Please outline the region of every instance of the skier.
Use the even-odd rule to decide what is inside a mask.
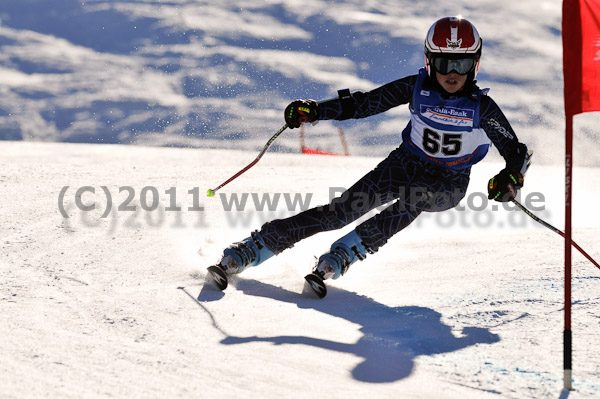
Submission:
[[[376,252],[395,234],[406,227],[422,212],[438,212],[454,208],[466,194],[471,166],[483,159],[492,142],[506,161],[506,167],[488,181],[488,197],[497,201],[511,201],[522,186],[531,155],[526,146],[519,142],[511,126],[498,106],[487,94],[487,89],[479,89],[475,80],[480,64],[482,41],[477,30],[468,20],[456,17],[446,17],[435,22],[428,31],[425,42],[425,66],[417,74],[394,81],[368,92],[340,90],[338,98],[320,102],[312,100],[295,100],[286,107],[284,117],[289,128],[297,128],[303,123],[321,120],[344,120],[371,116],[403,104],[409,104],[410,120],[403,132],[401,145],[390,153],[385,159],[327,206],[310,209],[289,218],[268,222],[245,239],[225,249],[220,263],[208,269],[221,289],[227,287],[227,276],[241,272],[249,266],[256,266],[300,241],[319,232],[340,229],[376,207],[390,203],[383,211],[360,224],[351,232],[333,243],[329,251],[321,256],[307,280],[320,298],[326,295],[324,280],[343,276],[352,264]]]

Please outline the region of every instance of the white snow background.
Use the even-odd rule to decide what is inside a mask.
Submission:
[[[313,206],[327,203],[332,189],[351,185],[397,145],[408,114],[405,106],[363,121],[323,122],[306,130],[309,146],[341,152],[336,126],[344,127],[353,157],[300,156],[297,130],[286,131],[258,164],[210,199],[204,194],[253,160],[268,138],[283,124],[282,110],[292,98],[330,98],[341,88],[366,90],[416,71],[422,64],[422,41],[427,28],[440,16],[461,14],[475,23],[485,41],[480,81],[510,118],[520,138],[536,152],[521,199],[555,227],[563,228],[564,134],[560,1],[343,1],[81,1],[3,0],[0,6],[0,139],[0,232],[0,398],[160,397],[501,398],[600,398],[600,271],[573,250],[574,392],[562,392],[563,240],[519,212],[482,200],[487,180],[504,166],[496,151],[473,169],[470,191],[459,209],[440,214],[426,214],[334,283],[324,301],[303,294],[303,277],[332,242],[353,227],[317,235],[240,276],[223,294],[206,283],[205,267],[215,263],[225,247],[272,219],[300,211],[285,204],[285,196],[299,195]],[[597,199],[600,192],[598,113],[575,117],[574,239],[596,259],[600,257]],[[280,198],[275,211],[260,210],[260,200]],[[240,199],[247,198],[244,211],[228,210],[234,195]],[[76,206],[78,201],[97,208],[84,212]]]

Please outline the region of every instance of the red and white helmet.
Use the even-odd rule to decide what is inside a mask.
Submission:
[[[444,60],[465,60],[465,63],[461,71],[456,71],[462,74],[466,68],[470,68],[467,73],[473,72],[473,79],[478,72],[482,46],[482,41],[477,30],[474,25],[467,20],[459,17],[445,17],[435,22],[428,31],[425,41],[425,59],[428,72],[431,77],[432,70],[437,70],[433,59]],[[453,61],[451,67],[457,64]],[[446,71],[438,71],[449,73],[450,69]],[[466,62],[469,58],[473,62]]]

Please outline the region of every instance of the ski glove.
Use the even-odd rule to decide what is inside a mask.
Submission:
[[[284,112],[284,118],[289,128],[296,128],[300,127],[301,123],[317,121],[319,112],[317,101],[311,100],[295,100],[287,106]]]
[[[489,180],[488,187],[488,199],[493,199],[500,202],[506,202],[510,201],[516,197],[518,189],[523,188],[524,179],[523,175],[519,172],[507,169],[504,169],[495,176]]]

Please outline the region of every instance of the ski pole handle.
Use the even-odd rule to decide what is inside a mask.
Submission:
[[[213,189],[208,188],[207,195],[210,197],[214,197],[216,192],[223,187],[238,177],[249,169],[257,163],[262,157],[275,140],[288,128],[288,125],[286,124],[279,129],[267,142],[261,151],[256,158],[249,164],[241,170],[220,185]]]

